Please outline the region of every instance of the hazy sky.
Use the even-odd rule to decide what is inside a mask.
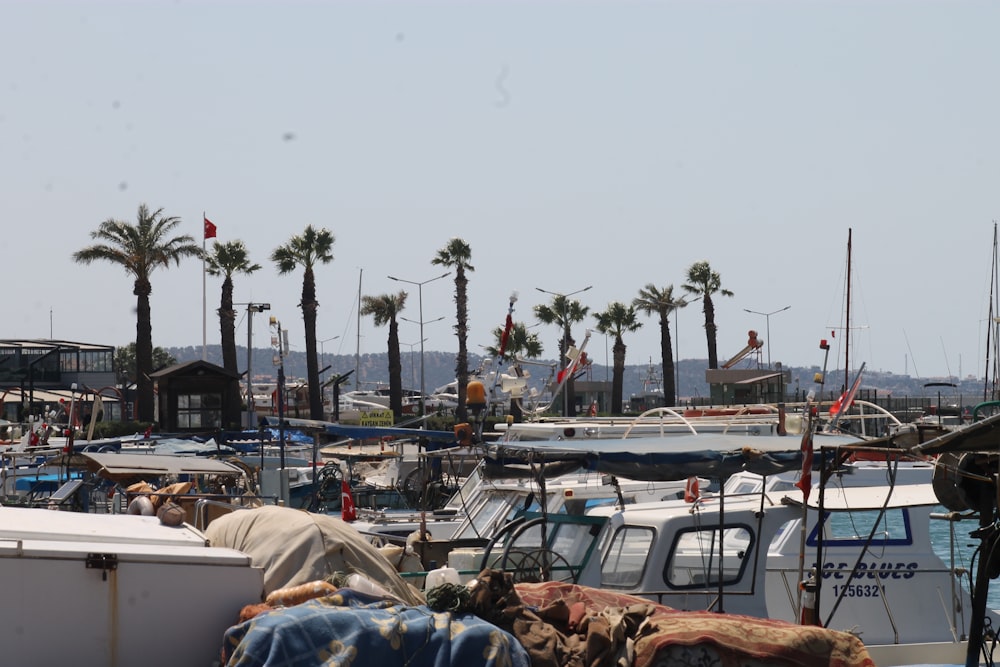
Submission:
[[[387,332],[365,319],[357,336],[357,295],[411,290],[404,317],[420,321],[417,288],[390,281],[389,274],[419,283],[443,272],[429,262],[451,237],[464,237],[472,248],[469,351],[479,352],[505,317],[510,293],[519,291],[514,318],[533,325],[532,307],[549,299],[535,288],[567,293],[592,285],[579,299],[595,313],[616,299],[628,303],[645,283],[680,286],[691,263],[706,259],[736,296],[716,298],[720,362],[740,351],[751,328],[766,338],[767,312],[774,312],[761,358],[798,366],[824,364],[818,341],[837,331],[829,365],[842,357],[848,229],[853,228],[853,359],[876,369],[927,377],[984,373],[994,224],[1000,213],[1000,4],[994,2],[771,1],[553,2],[65,2],[8,0],[0,5],[0,208],[6,239],[6,308],[0,338],[53,338],[121,345],[136,337],[131,279],[115,266],[74,264],[71,253],[92,242],[88,233],[109,217],[133,222],[140,202],[182,218],[181,230],[201,242],[203,213],[217,225],[219,240],[243,239],[262,271],[236,280],[235,301],[269,302],[298,350],[305,349],[299,302],[302,271],[279,278],[269,253],[309,224],[330,229],[336,237],[333,263],[318,267],[319,333],[325,353],[384,352]],[[153,343],[164,347],[203,344],[202,263],[189,260],[153,274]],[[454,351],[454,283],[446,278],[423,287],[425,349]],[[707,357],[700,303],[679,312],[675,340],[682,358]],[[630,365],[660,359],[656,318],[641,318],[645,326],[625,338]],[[217,308],[221,279],[207,278],[208,343],[218,343]],[[403,352],[419,348],[419,325],[402,322]],[[558,330],[541,326],[546,358],[557,355]],[[254,346],[269,345],[266,317],[254,318]],[[606,339],[595,333],[588,352],[603,364]],[[246,343],[245,310],[236,337]]]

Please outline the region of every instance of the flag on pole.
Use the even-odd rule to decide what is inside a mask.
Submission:
[[[811,424],[807,422],[801,443],[802,463],[802,468],[800,479],[794,484],[803,492],[803,503],[807,503],[811,488],[811,474],[813,463],[813,441]]]
[[[342,520],[346,522],[350,522],[357,519],[357,513],[349,483],[348,483],[346,479],[342,479]]]
[[[512,312],[509,310],[506,316],[505,326],[502,333],[498,355],[501,359],[504,356],[508,342],[510,334],[513,328]]]
[[[204,237],[206,240],[212,238],[216,238],[217,232],[216,225],[211,222],[206,216],[204,219]]]
[[[100,394],[95,394],[92,406],[91,415],[86,438],[88,442],[92,440],[96,424],[98,420],[103,418],[103,401]]]

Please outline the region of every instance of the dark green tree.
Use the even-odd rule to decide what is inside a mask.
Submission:
[[[259,264],[251,262],[243,241],[235,240],[223,243],[215,242],[206,259],[206,271],[213,276],[223,276],[219,310],[221,343],[224,367],[230,372],[238,374],[237,348],[235,336],[235,328],[236,312],[233,306],[233,275],[240,273],[249,275],[261,268]]]
[[[648,315],[657,314],[660,331],[660,344],[665,406],[676,406],[676,388],[673,349],[669,320],[670,314],[679,308],[686,306],[688,302],[681,298],[674,298],[673,293],[673,284],[661,288],[656,286],[652,283],[648,283],[645,287],[639,290],[639,295],[631,302],[636,309]]]
[[[390,407],[397,421],[401,419],[402,413],[402,369],[398,328],[398,317],[404,308],[408,295],[406,291],[401,291],[396,294],[385,294],[373,296],[362,296],[361,316],[372,316],[376,326],[388,325],[387,349],[389,366],[390,390]]]
[[[560,341],[560,368],[566,368],[569,362],[567,355],[568,350],[576,344],[571,334],[571,326],[584,320],[589,311],[589,307],[583,305],[577,300],[559,294],[554,295],[550,304],[539,304],[534,307],[534,314],[543,324],[554,324],[560,327],[562,333]],[[574,377],[569,377],[565,385],[564,416],[575,416],[576,411],[575,400],[575,386]]]
[[[298,267],[303,267],[303,276],[301,298],[299,305],[302,311],[304,325],[307,367],[307,374],[310,418],[314,420],[324,419],[317,352],[316,319],[319,305],[316,296],[316,282],[314,270],[318,264],[326,264],[333,260],[332,248],[335,241],[334,235],[327,229],[315,229],[309,224],[301,234],[295,235],[284,245],[272,251],[271,260],[276,263],[280,276],[293,272]]]
[[[152,422],[154,417],[154,399],[153,382],[149,375],[153,370],[153,352],[150,297],[152,292],[151,275],[155,268],[178,264],[184,257],[201,257],[202,251],[190,235],[171,235],[180,222],[180,218],[163,215],[163,208],[152,211],[144,204],[139,204],[136,224],[108,218],[89,234],[96,243],[74,253],[73,260],[87,265],[95,261],[104,261],[119,265],[133,278],[133,293],[136,297],[136,413],[138,421]]]
[[[611,302],[605,310],[594,315],[597,321],[597,328],[601,333],[614,336],[611,411],[615,415],[622,414],[624,372],[625,368],[626,346],[623,341],[623,334],[633,332],[639,329],[643,325],[637,318],[635,305],[626,305],[620,302]]]
[[[468,304],[467,293],[468,279],[466,274],[475,270],[471,263],[471,249],[467,242],[460,238],[452,238],[447,245],[437,251],[435,258],[430,262],[434,265],[445,266],[455,271],[456,335],[458,339],[458,351],[456,357],[457,401],[456,416],[458,422],[464,422],[467,418],[466,394],[469,375],[467,342],[468,334]]]
[[[707,261],[700,261],[691,265],[687,272],[687,282],[681,286],[686,292],[702,299],[708,350],[709,369],[718,369],[717,342],[717,328],[715,322],[715,309],[712,294],[718,294],[732,298],[733,294],[730,290],[722,288],[720,274],[712,270]]]
[[[515,361],[520,358],[536,359],[542,355],[543,347],[536,332],[529,332],[525,324],[520,321],[512,324],[502,356],[500,352],[505,327],[496,327],[492,332],[495,343],[485,347],[486,353],[504,363],[511,363],[517,374],[521,372]],[[511,397],[509,411],[516,421],[520,421],[523,415],[519,401]]]

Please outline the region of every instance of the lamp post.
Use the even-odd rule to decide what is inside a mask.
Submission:
[[[341,338],[337,335],[332,337],[318,341],[320,345],[321,350],[320,357],[320,362],[319,367],[322,369],[327,369],[325,358],[324,343],[332,341]],[[321,389],[323,386],[321,383]]]
[[[424,340],[425,342],[423,327],[425,323],[423,318],[422,301],[422,287],[426,284],[446,277],[450,275],[450,271],[420,282],[402,279],[391,275],[387,276],[390,280],[411,284],[417,286],[418,290],[419,321],[420,333],[420,413],[422,417],[425,413],[425,375]],[[444,318],[443,316],[432,321],[437,321]]]
[[[411,386],[416,386],[416,379],[414,359],[414,347],[418,344],[417,342],[409,343],[402,342],[399,344],[409,347],[410,351],[411,380]]]
[[[766,337],[765,342],[768,349],[768,369],[771,370],[771,364],[770,349],[771,345],[769,329],[769,318],[773,315],[788,310],[791,306],[789,305],[782,308],[767,313],[755,311],[744,308],[744,311],[753,314],[764,316],[766,319]]]
[[[247,390],[247,429],[251,429],[255,428],[253,421],[255,413],[255,405],[252,390],[252,329],[253,313],[258,312],[263,312],[271,308],[270,303],[246,303],[247,309],[248,336],[247,341],[247,370],[246,368],[247,380],[246,384]]]
[[[287,353],[287,332],[282,329],[280,321],[275,316],[271,316],[269,322],[271,333],[271,345],[273,353],[273,363],[278,369],[276,393],[278,404],[279,438],[280,468],[285,470],[285,442],[284,419],[285,390],[284,359]]]
[[[561,345],[562,364],[568,364],[565,357],[568,352],[569,347],[570,329],[568,321],[568,301],[570,297],[592,289],[593,285],[588,286],[568,293],[562,293],[554,292],[537,287],[537,291],[550,295],[557,298],[562,297],[562,309],[563,339]],[[563,409],[563,416],[569,416],[569,391],[564,391]]]

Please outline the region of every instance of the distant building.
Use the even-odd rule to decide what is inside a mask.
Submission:
[[[82,401],[74,417],[82,416],[82,409],[89,406],[95,392],[102,392],[107,418],[121,414],[121,406],[117,396],[104,396],[102,390],[107,389],[117,392],[114,359],[115,347],[69,341],[46,339],[25,340],[21,339],[2,339],[0,343],[0,391],[2,395],[2,418],[14,422],[23,422],[33,415],[44,420],[57,413],[73,399]]]

